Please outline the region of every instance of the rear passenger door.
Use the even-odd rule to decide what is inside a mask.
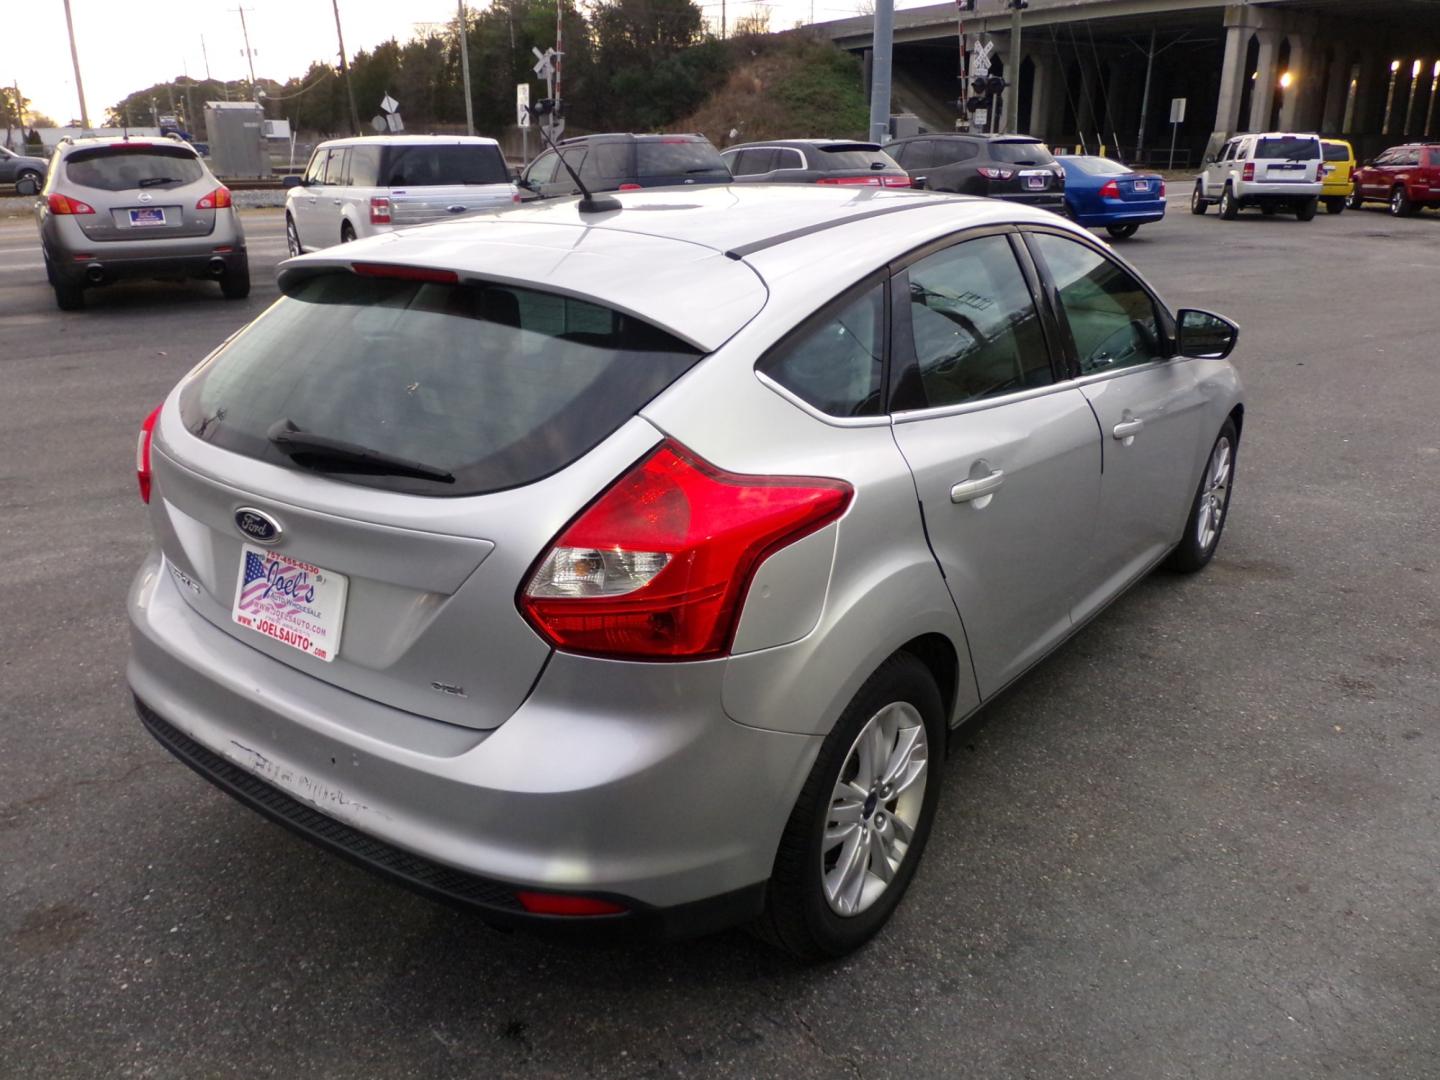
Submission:
[[[1203,431],[1207,400],[1196,376],[1197,364],[1182,358],[1167,359],[1167,335],[1160,306],[1134,275],[1098,247],[1067,234],[1035,231],[1026,234],[1060,327],[1067,363],[1099,424],[1102,473],[1099,516],[1076,602],[1075,618],[1081,621],[1156,562],[1178,540],[1193,496],[1202,440],[1215,434]]]
[[[1054,328],[1038,306],[1030,260],[1014,229],[998,229],[931,250],[907,264],[891,283],[894,438],[913,472],[929,539],[966,630],[980,694],[989,698],[1065,636],[1071,627],[1070,607],[1094,530],[1100,491],[1100,443],[1095,418],[1082,392],[1056,376],[1050,349]]]

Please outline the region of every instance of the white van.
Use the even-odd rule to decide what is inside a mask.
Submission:
[[[314,151],[302,177],[287,177],[286,230],[289,253],[295,255],[412,225],[449,219],[466,213],[512,205],[519,201],[518,192],[497,141],[484,137],[392,135],[338,139],[322,143]]]

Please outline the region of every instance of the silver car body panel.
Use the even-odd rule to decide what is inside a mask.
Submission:
[[[1240,398],[1229,363],[1179,359],[954,408],[848,422],[823,415],[755,372],[756,360],[820,305],[914,249],[972,227],[1036,224],[1090,238],[1047,213],[998,202],[912,193],[753,186],[619,194],[625,211],[582,217],[570,200],[403,231],[284,263],[285,276],[372,261],[431,267],[582,296],[652,321],[710,353],[592,451],[554,475],[521,488],[474,497],[428,498],[348,484],[226,452],[189,434],[171,395],[156,426],[153,519],[162,546],[143,565],[129,600],[135,645],[128,678],[140,699],[193,739],[321,810],[400,847],[487,877],[523,884],[602,891],[656,904],[682,903],[765,880],[783,826],[821,742],[862,683],[894,651],[923,638],[928,655],[947,655],[949,719],[956,723],[1116,595],[1126,573],[1174,543],[1214,435]],[[644,664],[579,657],[551,650],[516,612],[515,596],[531,566],[567,521],[665,436],[733,473],[836,477],[854,486],[854,500],[840,520],[769,557],[753,575],[730,656],[706,662]],[[346,574],[374,617],[346,624],[340,659],[329,666],[229,623],[240,537],[227,515],[240,505],[257,507],[286,524],[285,550]],[[989,503],[952,503],[948,491],[984,463],[1007,472]],[[1144,435],[1122,449],[1101,426],[1128,411],[1146,418]],[[1130,518],[1140,533],[1097,551],[1106,513]],[[415,534],[412,561],[392,559],[399,531]],[[430,681],[465,686],[466,699],[433,691]]]

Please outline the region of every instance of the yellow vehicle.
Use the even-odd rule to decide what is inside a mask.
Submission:
[[[1323,171],[1323,183],[1320,199],[1329,214],[1339,214],[1344,210],[1347,198],[1352,192],[1352,175],[1356,162],[1351,144],[1344,140],[1334,139],[1322,139]]]

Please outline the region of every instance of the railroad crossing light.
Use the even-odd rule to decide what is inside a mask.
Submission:
[[[977,76],[971,79],[971,88],[974,94],[982,96],[989,92],[989,79],[985,76]]]
[[[987,84],[986,88],[989,94],[1000,94],[1005,88],[1007,84],[1006,80],[1000,75],[991,75],[986,80]]]

